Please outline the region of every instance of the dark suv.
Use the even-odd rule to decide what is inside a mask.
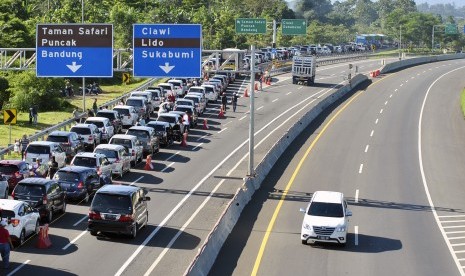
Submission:
[[[101,185],[100,177],[97,172],[96,169],[87,167],[77,166],[67,166],[57,171],[54,176],[54,180],[58,181],[58,182],[62,189],[66,191],[66,195],[68,200],[79,200],[83,199],[85,203],[89,202],[91,196]]]
[[[32,208],[37,208],[41,218],[45,218],[50,223],[53,219],[53,214],[59,211],[64,214],[66,207],[66,193],[60,186],[56,180],[53,180],[41,178],[26,178],[19,182],[12,193],[12,198],[16,200],[21,200],[29,203]]]
[[[148,215],[147,202],[151,197],[146,197],[143,189],[139,187],[131,185],[105,185],[96,192],[91,204],[88,216],[88,231],[95,236],[98,232],[105,233],[129,234],[131,238],[135,238],[139,229],[147,225],[148,221]]]
[[[19,181],[29,176],[29,165],[25,161],[19,160],[0,160],[0,174],[2,177],[3,175],[6,180],[8,184],[9,190],[12,191]]]
[[[84,145],[83,138],[79,136],[76,132],[62,131],[52,131],[48,136],[46,140],[48,141],[55,142],[59,143],[64,151],[66,152],[66,162],[69,163],[72,159],[78,152],[85,151]]]
[[[117,111],[113,110],[109,110],[103,109],[105,110],[99,110],[95,116],[100,117],[104,117],[109,119],[112,124],[114,128],[114,134],[117,134],[122,132],[123,124],[122,125],[122,120],[120,115]]]

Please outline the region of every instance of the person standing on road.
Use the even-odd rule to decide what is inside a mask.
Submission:
[[[34,125],[38,125],[37,124],[38,115],[37,106],[32,106],[32,110],[31,113],[32,111],[33,123]]]
[[[94,112],[95,115],[98,111],[97,100],[97,99],[98,98],[95,98],[93,103],[92,108]]]
[[[9,262],[10,250],[14,249],[8,230],[5,228],[8,224],[3,218],[0,222],[0,253],[2,257],[3,265],[4,270],[9,268]]]
[[[184,113],[183,118],[184,132],[187,133],[189,132],[190,123],[188,114],[186,113]]]
[[[226,113],[226,109],[227,101],[226,93],[224,92],[222,92],[221,97],[222,108],[224,113]]]
[[[237,112],[236,111],[238,96],[237,92],[235,92],[233,93],[232,102],[233,112]]]
[[[21,155],[21,159],[24,160],[24,154],[27,147],[30,141],[28,140],[30,139],[28,139],[26,134],[24,134],[22,138],[21,140],[20,138],[20,145]]]
[[[55,156],[52,156],[52,160],[51,158],[48,165],[49,166],[48,173],[49,180],[50,179],[52,179],[54,175],[58,170],[58,163],[56,161]]]

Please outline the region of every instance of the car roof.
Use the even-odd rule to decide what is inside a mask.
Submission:
[[[104,157],[104,155],[100,153],[86,152],[80,152],[76,154],[76,157],[92,157],[94,158],[100,155],[103,157]]]
[[[49,183],[56,182],[54,181],[49,179],[36,177],[29,177],[24,179],[23,179],[17,184],[26,184],[41,185],[45,185]]]
[[[146,124],[148,125],[163,125],[167,126],[171,125],[167,122],[159,121],[151,121]]]
[[[123,148],[124,150],[124,146],[115,144],[102,144],[98,145],[95,149],[106,149],[117,150]]]
[[[72,127],[76,127],[87,128],[95,128],[97,127],[93,124],[80,123],[80,124],[73,125]]]
[[[127,98],[127,100],[132,99],[139,100],[143,100],[144,101],[147,99],[145,97],[141,96],[131,96]]]
[[[144,130],[149,131],[153,130],[153,128],[144,126],[133,126],[128,129],[130,130]]]
[[[343,194],[339,192],[329,191],[316,191],[313,195],[312,200],[313,202],[317,202],[336,203],[342,203],[343,199]]]
[[[190,89],[195,88],[204,90],[205,88],[201,86],[193,86],[188,89]]]
[[[113,110],[116,108],[131,109],[135,108],[133,106],[125,105],[118,105],[114,107]]]
[[[130,93],[132,94],[131,95],[135,94],[148,95],[149,92],[151,95],[151,92],[147,91],[134,91]]]
[[[100,113],[112,113],[114,114],[118,112],[114,110],[105,109],[103,110],[99,110],[98,109],[97,114]]]
[[[193,106],[185,105],[177,105],[176,108],[188,108],[192,110],[194,110],[194,107]]]
[[[66,131],[53,131],[47,136],[67,136],[71,135],[72,132]]]
[[[125,134],[115,134],[117,135],[113,135],[111,139],[115,138],[122,139],[136,139],[137,141],[137,137],[133,135]]]
[[[0,160],[0,164],[8,165],[12,164],[10,165],[20,165],[22,163],[26,163],[25,161],[21,160]]]
[[[34,141],[29,144],[30,145],[39,145],[48,146],[57,144],[59,143],[48,141]]]
[[[86,123],[88,121],[108,121],[109,119],[105,117],[100,117],[96,116],[94,117],[89,117],[86,119]]]
[[[112,194],[125,195],[129,195],[140,189],[139,187],[131,185],[105,185],[96,192],[97,194],[99,193]]]
[[[176,117],[180,116],[178,114],[168,113],[163,113],[158,115],[160,116],[158,117],[164,117],[162,116],[169,117]]]
[[[16,207],[17,206],[22,203],[22,201],[11,199],[0,199],[0,209],[11,210],[15,209]]]
[[[81,166],[66,166],[62,168],[57,171],[71,172],[75,172],[80,173],[91,170],[95,170],[95,169],[87,167]]]

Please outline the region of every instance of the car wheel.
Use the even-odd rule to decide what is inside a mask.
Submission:
[[[39,220],[37,220],[35,226],[35,234],[37,234],[38,235],[40,231],[40,227]]]
[[[20,236],[17,243],[18,245],[22,245],[25,241],[25,230],[23,229],[20,234]]]
[[[131,238],[134,239],[136,238],[137,234],[137,228],[138,230],[137,222],[136,222],[133,227],[132,231],[131,232]]]
[[[89,191],[87,191],[84,198],[84,202],[87,203],[88,203],[90,199],[90,195]]]
[[[341,243],[339,244],[341,248],[342,246],[343,248],[347,246],[345,245],[348,243]]]
[[[301,240],[302,244],[307,245],[307,241],[305,240]]]
[[[92,236],[97,236],[98,232],[99,231],[91,230],[90,233]]]
[[[48,212],[47,218],[47,222],[51,223],[53,219],[53,210],[50,209]]]
[[[122,179],[123,178],[123,174],[124,170],[122,169],[119,175],[119,178]]]
[[[61,211],[61,212],[63,215],[66,211],[66,201],[64,201],[63,204]]]

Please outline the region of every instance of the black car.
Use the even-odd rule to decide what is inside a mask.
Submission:
[[[66,153],[67,162],[71,161],[72,158],[79,152],[85,151],[84,143],[83,138],[79,136],[76,132],[66,131],[53,131],[47,137],[46,141],[56,142],[60,144],[62,148]]]
[[[94,192],[101,186],[101,182],[100,177],[96,170],[96,169],[87,167],[77,166],[67,166],[57,171],[54,176],[54,180],[58,182],[62,189],[66,191],[66,195],[68,200],[79,200],[83,199],[87,203]]]
[[[99,110],[96,115],[98,117],[104,117],[109,119],[112,124],[114,128],[114,133],[117,134],[122,132],[123,127],[122,120],[120,115],[117,111],[113,110],[107,110],[103,109],[105,110]]]
[[[155,121],[151,121],[147,123],[147,126],[151,127],[155,130],[155,134],[159,139],[161,145],[166,146],[173,144],[173,131],[171,125],[167,122]]]
[[[57,212],[65,213],[66,207],[66,192],[61,187],[56,180],[45,179],[43,178],[34,178],[32,177],[21,180],[16,186],[12,194],[12,198],[16,200],[21,200],[29,203],[30,207],[39,209],[40,218],[45,218],[50,223],[53,219],[53,214]]]
[[[135,238],[139,229],[147,225],[148,221],[148,213],[147,202],[151,199],[145,195],[145,191],[139,187],[131,185],[105,185],[96,192],[91,204],[88,216],[88,226],[87,230],[94,236],[99,233],[113,233],[130,235],[131,238]]]

